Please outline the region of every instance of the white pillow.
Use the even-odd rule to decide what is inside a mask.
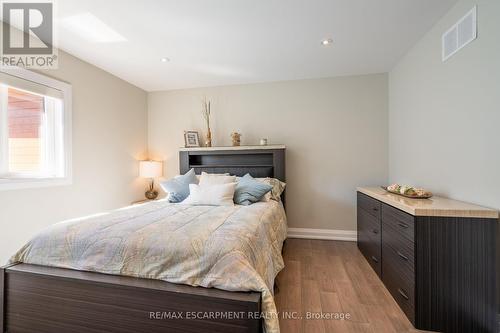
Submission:
[[[201,186],[196,184],[189,184],[190,195],[182,202],[183,204],[200,205],[225,206],[233,206],[234,204],[233,199],[235,190],[237,183],[233,181],[233,183],[210,185]]]
[[[199,185],[203,187],[206,186],[225,184],[231,183],[235,183],[236,181],[236,176],[223,175],[217,174],[207,174],[209,173],[202,172],[199,183]]]

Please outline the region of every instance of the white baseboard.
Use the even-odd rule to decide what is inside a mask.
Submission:
[[[340,230],[324,229],[297,228],[288,228],[288,237],[291,238],[314,239],[325,240],[355,241],[357,241],[357,231]]]

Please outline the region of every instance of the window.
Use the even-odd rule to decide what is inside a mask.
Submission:
[[[71,86],[67,84],[27,70],[16,68],[0,69],[0,190],[44,186],[69,184],[71,180]]]

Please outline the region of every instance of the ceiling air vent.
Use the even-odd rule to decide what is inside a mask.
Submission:
[[[443,34],[442,39],[442,58],[443,62],[448,59],[462,48],[472,41],[477,38],[477,6],[474,6],[471,10],[445,33]]]

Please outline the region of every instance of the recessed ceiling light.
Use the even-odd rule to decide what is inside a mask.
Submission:
[[[333,43],[333,39],[329,38],[327,39],[322,40],[321,44],[325,46],[329,45]]]
[[[164,58],[161,58],[161,62],[165,62],[163,63],[168,62],[170,61],[170,59],[166,57],[162,57]]]

